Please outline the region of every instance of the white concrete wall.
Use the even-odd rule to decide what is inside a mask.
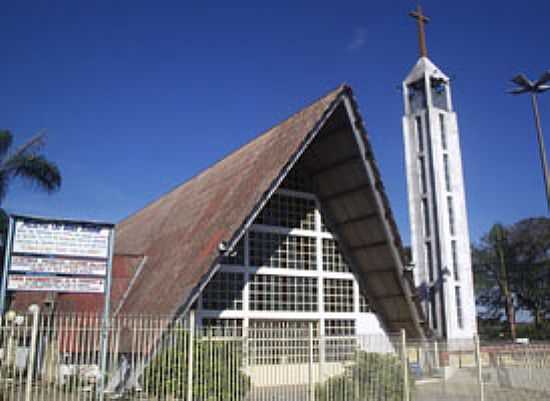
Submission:
[[[421,58],[403,84],[404,91],[405,113],[403,120],[403,126],[411,234],[411,244],[415,269],[415,278],[417,286],[437,284],[443,282],[443,303],[438,295],[436,301],[438,328],[437,332],[442,335],[442,316],[445,316],[445,326],[448,339],[471,339],[476,332],[476,315],[470,249],[470,244],[459,134],[456,114],[452,110],[451,90],[448,78],[427,58]],[[425,110],[417,110],[413,113],[409,104],[408,84],[424,77],[427,106]],[[429,82],[432,76],[446,81],[449,110],[444,110],[433,107]],[[435,274],[434,280],[430,284],[425,249],[426,240],[431,243]],[[426,236],[422,204],[423,197],[429,204],[430,236]],[[419,144],[415,119],[419,116],[422,118],[424,152],[419,152]],[[424,157],[426,170],[427,192],[422,193],[419,157]],[[463,327],[459,327],[455,291],[456,286],[460,287]],[[455,240],[457,245],[458,281],[453,276],[453,257],[451,241]],[[454,215],[454,234],[451,233],[448,198],[451,196]],[[449,160],[450,191],[446,184],[444,156]],[[443,145],[440,115],[444,118],[446,137],[446,146]],[[438,257],[441,261],[442,277],[438,277]],[[429,175],[433,169],[433,181]],[[427,306],[424,310],[429,313]]]

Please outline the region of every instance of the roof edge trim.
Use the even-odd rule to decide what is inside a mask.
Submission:
[[[140,274],[148,259],[147,255],[140,255],[142,258],[128,285],[125,291],[118,304],[113,312],[113,316],[117,316],[124,304]]]
[[[367,156],[367,152],[368,147],[365,141],[366,131],[355,100],[351,93],[344,101],[349,118],[352,123],[351,126],[358,146],[363,149],[361,156],[366,169],[366,172],[369,177],[377,207],[381,214],[381,219],[391,252],[394,262],[395,269],[394,272],[408,304],[413,318],[412,321],[421,337],[423,337],[425,332],[420,323],[421,320],[416,306],[412,299],[412,291],[410,287],[403,284],[405,279],[402,271],[399,270],[399,266],[403,266],[403,260],[397,248],[395,235],[388,222],[388,218],[386,218],[386,209],[376,184],[376,175],[374,174],[372,162]]]

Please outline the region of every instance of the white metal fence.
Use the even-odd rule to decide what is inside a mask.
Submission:
[[[425,341],[407,341],[407,355],[411,379],[415,383],[411,398],[420,401],[434,401],[438,400],[459,401],[550,401],[550,343],[516,344],[504,341],[490,343],[480,342],[476,339],[443,342]]]
[[[186,324],[158,318],[124,317],[104,321],[98,317],[77,315],[55,316],[7,315],[0,322],[0,401],[77,401],[118,399],[134,401],[141,400],[162,401],[342,401],[523,400],[549,400],[550,345],[477,344],[475,340],[447,343],[407,340],[403,334],[391,336],[355,335],[329,337],[320,335],[316,323],[283,330],[266,327],[250,329],[240,327],[196,329],[190,321]]]

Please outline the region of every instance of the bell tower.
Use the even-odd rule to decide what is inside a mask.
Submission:
[[[450,80],[428,57],[425,33],[425,26],[429,21],[419,6],[410,16],[417,20],[420,55],[416,64],[403,82],[404,105],[403,130],[404,138],[412,253],[415,282],[419,289],[429,326],[437,337],[449,339],[471,339],[477,330],[470,248],[459,134],[456,114],[453,109]]]

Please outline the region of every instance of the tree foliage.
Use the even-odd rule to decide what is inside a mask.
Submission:
[[[245,400],[251,385],[249,376],[244,373],[243,366],[244,359],[243,348],[243,342],[239,340],[210,337],[194,337],[193,356],[193,379],[192,390],[193,400],[210,401],[222,400],[227,401],[238,401]],[[186,399],[188,391],[188,354],[190,337],[188,331],[179,331],[162,349],[146,367],[142,380],[142,385],[145,391],[154,399],[161,400]]]
[[[60,187],[62,181],[60,171],[56,164],[48,160],[42,152],[45,142],[45,138],[44,134],[38,134],[22,145],[12,151],[13,135],[9,130],[0,130],[0,204],[4,201],[9,189],[10,185],[14,179],[20,179],[28,183],[35,188],[51,193],[57,191]],[[7,216],[3,209],[0,209],[0,228],[4,232],[7,225]]]
[[[515,321],[518,310],[533,319],[536,328],[541,329],[544,321],[550,317],[550,218],[539,217],[525,219],[509,226],[495,224],[491,229],[481,240],[479,244],[473,247],[473,263],[477,301],[481,311],[480,317],[497,321],[504,319],[507,323],[509,332],[512,338],[516,335]]]
[[[343,373],[332,377],[325,382],[317,385],[315,391],[315,401],[399,401],[403,400],[404,379],[401,361],[396,355],[359,351],[353,363],[346,366]]]
[[[39,134],[35,136],[15,150],[10,152],[13,139],[11,132],[7,130],[0,130],[0,202],[3,201],[7,193],[10,182],[15,178],[20,178],[27,181],[39,189],[50,193],[58,190],[61,184],[61,176],[57,165],[48,160],[41,152],[45,143],[45,139],[44,134]]]

